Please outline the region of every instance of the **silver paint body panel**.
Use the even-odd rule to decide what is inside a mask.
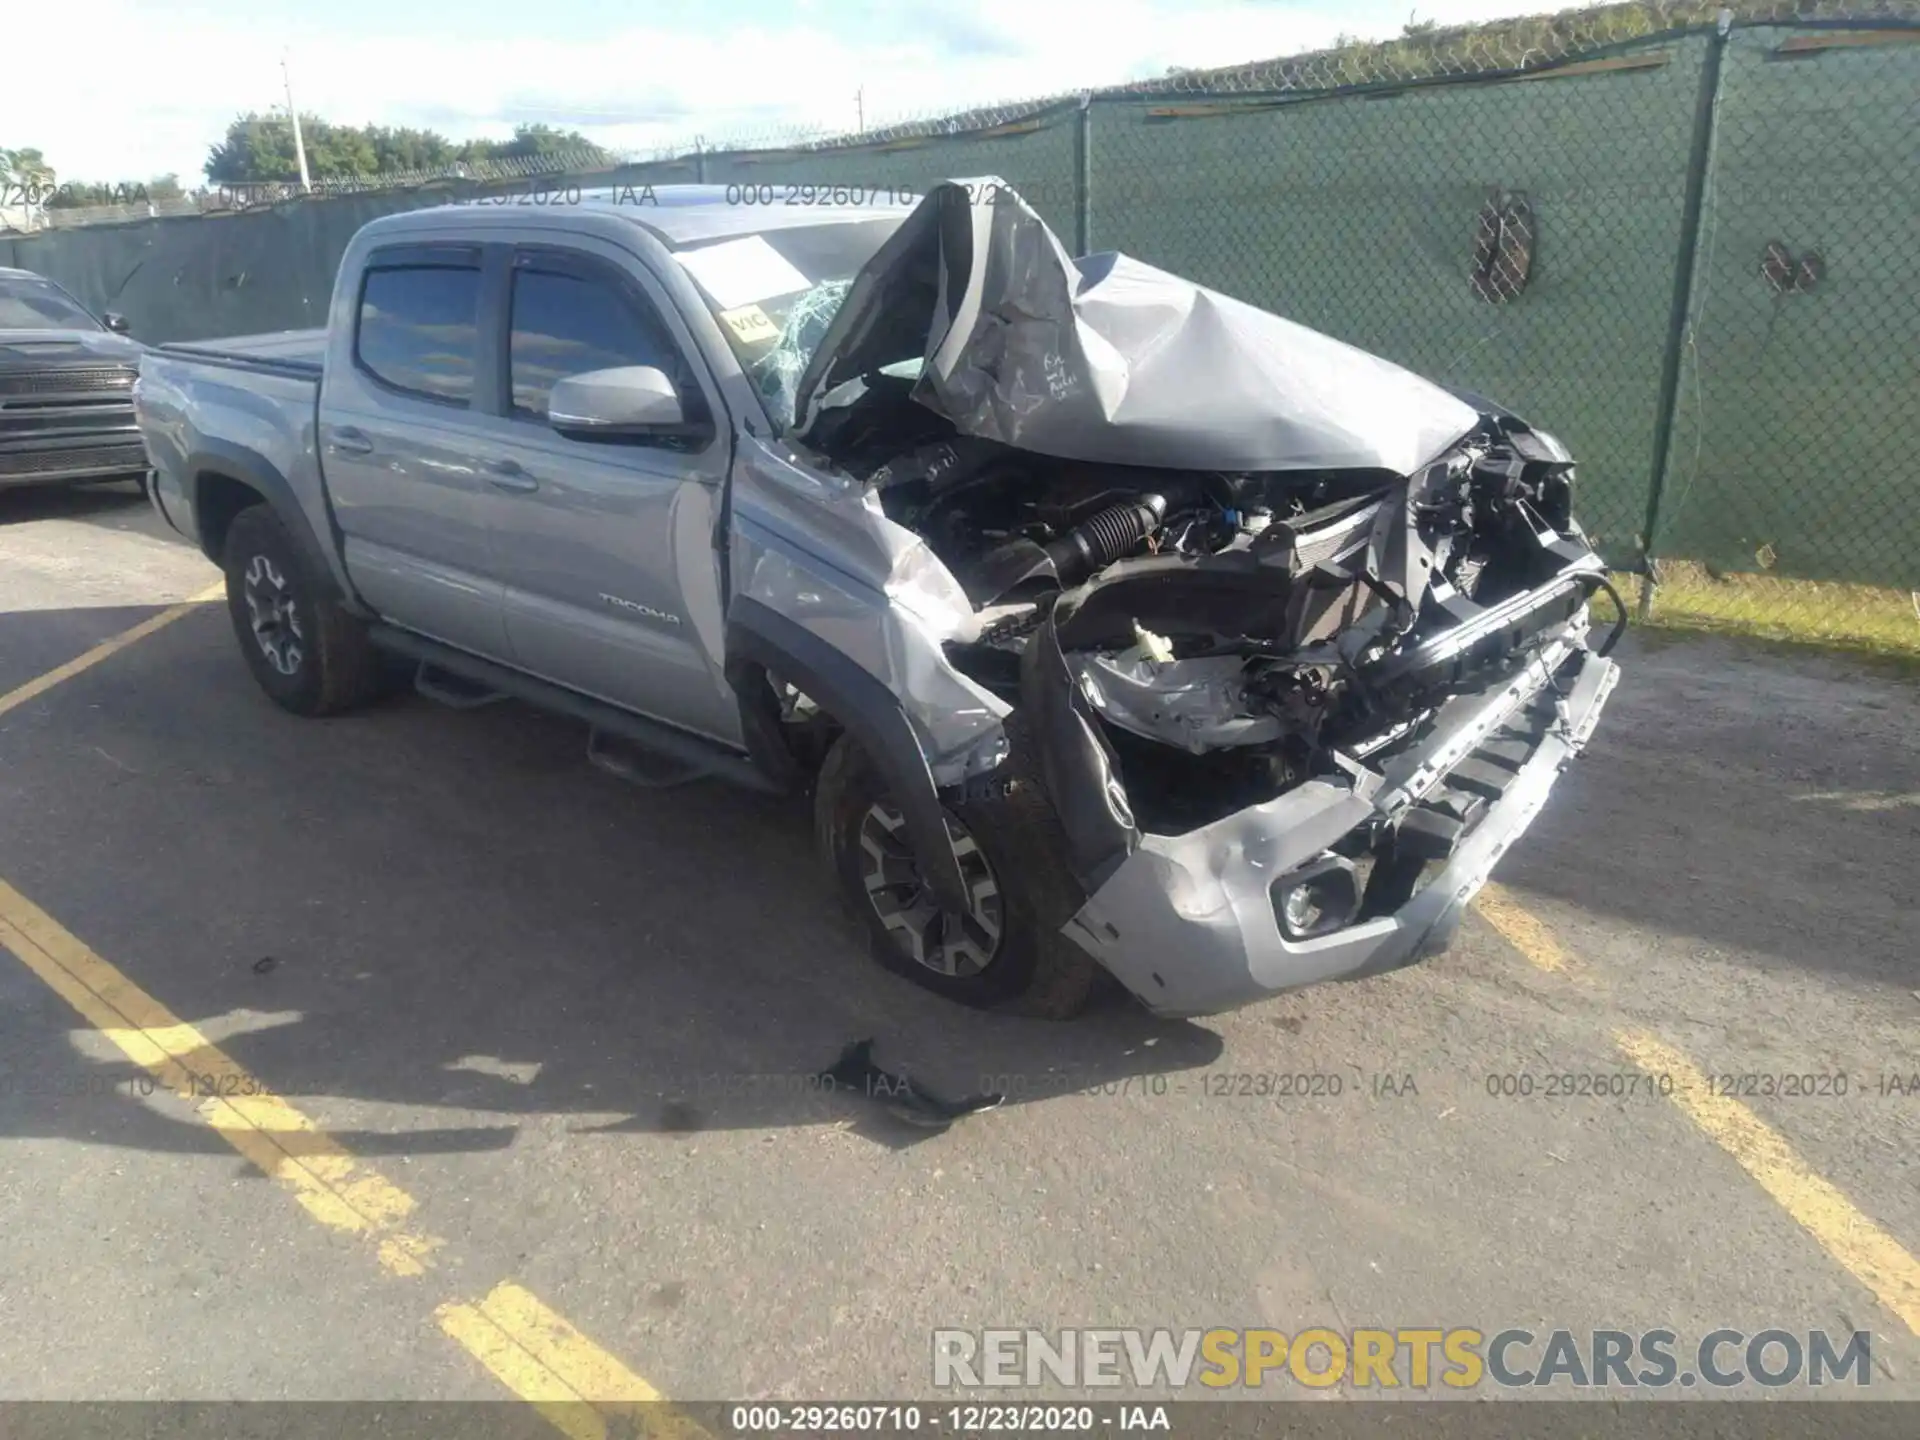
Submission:
[[[156,468],[150,488],[163,519],[193,535],[197,456],[243,454],[286,489],[342,594],[384,620],[744,751],[740,706],[725,674],[728,605],[744,597],[778,612],[882,685],[899,704],[936,784],[947,787],[993,767],[1004,752],[1007,705],[948,663],[942,645],[974,638],[981,623],[954,577],[918,536],[885,517],[874,493],[776,430],[671,244],[826,218],[725,205],[711,186],[654,210],[604,201],[540,210],[457,206],[380,218],[357,234],[343,260],[327,329],[152,352],[135,401]],[[1072,261],[1022,204],[975,214],[976,262],[953,272],[962,299],[945,334],[928,337],[928,399],[966,428],[1064,455],[1172,458],[1190,465],[1359,464],[1406,471],[1471,423],[1469,407],[1397,367],[1129,260]],[[1546,738],[1438,877],[1398,913],[1307,942],[1287,941],[1276,924],[1270,885],[1387,807],[1408,804],[1448,766],[1306,784],[1183,836],[1147,835],[1064,929],[1156,1012],[1205,1014],[1318,980],[1388,968],[1443,942],[1498,857],[1525,828],[1597,717],[1616,672],[1570,634],[1554,654],[1576,673],[1567,723]],[[377,247],[438,241],[485,247],[558,246],[618,267],[666,316],[717,423],[711,442],[693,451],[584,443],[508,415],[449,407],[389,392],[356,370],[351,351],[361,270]],[[1458,748],[1548,683],[1538,663],[1434,742]],[[1010,337],[997,371],[990,316],[1021,296],[1055,308]],[[1173,348],[1160,382],[1128,373],[1115,348],[1160,334]],[[1253,385],[1221,391],[1204,373],[1264,356]],[[535,483],[506,490],[486,477],[508,462]],[[1028,267],[1012,276],[980,257],[1012,249]],[[840,218],[906,217],[906,206],[838,211]],[[1255,423],[1227,432],[1216,421],[1240,413]]]
[[[1546,686],[1555,671],[1567,695],[1563,720],[1541,740],[1503,795],[1469,832],[1444,867],[1395,912],[1310,939],[1292,940],[1281,930],[1272,893],[1276,882],[1302,868],[1359,825],[1412,803],[1442,778],[1449,764],[1403,764],[1369,784],[1311,780],[1274,799],[1180,836],[1145,835],[1140,846],[1070,920],[1065,932],[1098,959],[1153,1012],[1169,1016],[1210,1015],[1316,982],[1379,973],[1446,948],[1466,906],[1489,878],[1495,863],[1536,818],[1558,776],[1584,745],[1619,675],[1615,663],[1588,653],[1583,643],[1563,640],[1513,680],[1490,690],[1427,748],[1465,753]]]

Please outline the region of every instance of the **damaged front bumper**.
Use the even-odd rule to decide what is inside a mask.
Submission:
[[[1355,978],[1401,967],[1448,947],[1469,904],[1501,856],[1537,816],[1558,776],[1585,743],[1617,679],[1618,669],[1571,631],[1548,644],[1513,678],[1446,702],[1423,741],[1374,766],[1357,760],[1340,779],[1313,779],[1276,798],[1181,835],[1146,834],[1063,929],[1154,1012],[1172,1017],[1212,1014],[1318,981]],[[1284,898],[1294,886],[1331,866],[1371,873],[1359,918],[1308,938],[1293,938],[1283,923]]]

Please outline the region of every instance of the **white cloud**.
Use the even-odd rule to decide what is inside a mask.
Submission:
[[[1339,0],[1306,0],[1299,5],[1210,0],[931,0],[882,24],[849,24],[825,4],[796,5],[767,22],[703,23],[696,10],[680,24],[528,36],[518,23],[499,37],[472,33],[457,23],[368,33],[364,24],[329,28],[323,10],[292,32],[248,7],[95,0],[86,8],[84,37],[54,7],[34,6],[7,22],[13,56],[85,54],[85,66],[12,64],[0,96],[0,145],[37,145],[64,178],[113,180],[172,172],[196,181],[207,150],[237,113],[281,105],[280,55],[290,51],[299,108],[342,122],[424,125],[455,138],[507,135],[516,123],[542,121],[580,130],[610,148],[647,149],[704,135],[710,143],[773,136],[796,127],[851,127],[860,90],[869,123],[1159,74],[1170,66],[1226,64],[1315,48],[1342,32],[1389,35],[1406,20],[1398,4],[1358,12],[1380,18],[1370,26]],[[1418,12],[1448,22],[1519,8],[1510,0],[1429,0]]]

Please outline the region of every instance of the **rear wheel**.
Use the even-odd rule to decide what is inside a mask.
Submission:
[[[365,625],[347,613],[328,596],[277,516],[264,504],[241,510],[228,527],[223,554],[229,615],[243,655],[258,685],[281,707],[301,716],[318,716],[342,711],[377,695],[384,687],[388,669],[368,638]]]
[[[1101,977],[1098,964],[1059,932],[1081,902],[1078,888],[1032,813],[1033,802],[1046,803],[1027,786],[1027,794],[962,804],[946,811],[948,841],[959,865],[968,898],[964,913],[949,912],[935,899],[907,833],[904,817],[876,769],[849,736],[840,737],[821,768],[815,799],[816,829],[844,901],[866,934],[873,957],[886,968],[942,996],[976,1008],[997,1008],[1054,1019],[1070,1018],[1085,1008]]]

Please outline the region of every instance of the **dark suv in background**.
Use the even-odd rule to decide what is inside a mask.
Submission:
[[[98,319],[70,294],[45,278],[24,270],[0,268],[0,488],[22,485],[142,478],[147,468],[146,453],[134,419],[131,396],[143,347],[125,336],[126,322],[112,313]]]

